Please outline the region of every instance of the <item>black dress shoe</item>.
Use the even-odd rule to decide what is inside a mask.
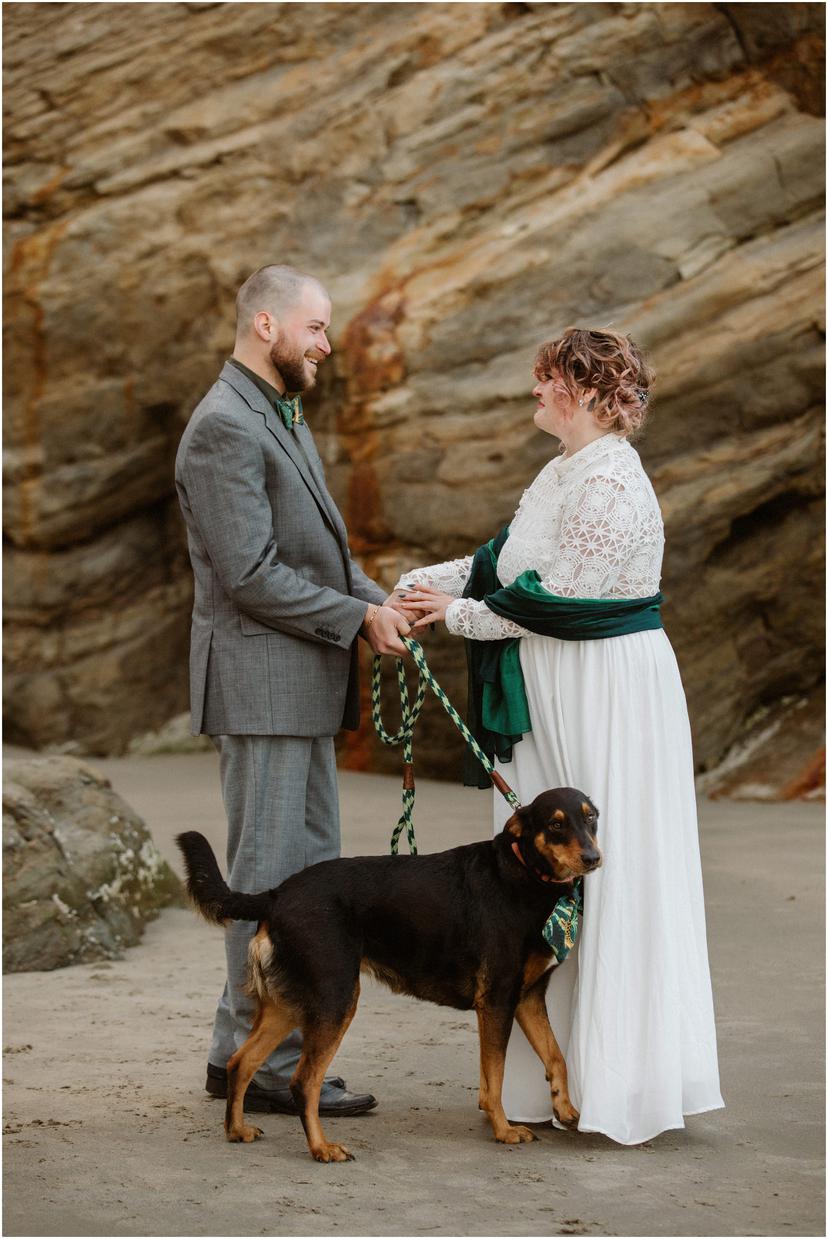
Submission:
[[[329,1116],[352,1116],[367,1112],[377,1107],[377,1100],[370,1094],[356,1094],[349,1092],[342,1078],[337,1077],[324,1081],[320,1095],[319,1114]],[[259,1113],[274,1112],[296,1115],[300,1114],[288,1087],[264,1088],[252,1080],[245,1095],[244,1111]],[[212,1097],[227,1098],[227,1070],[208,1063],[205,1089]]]

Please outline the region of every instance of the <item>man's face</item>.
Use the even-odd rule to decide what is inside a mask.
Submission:
[[[317,285],[306,284],[296,305],[284,314],[279,321],[274,321],[275,340],[270,349],[270,359],[288,392],[300,392],[312,388],[316,381],[317,365],[330,354],[331,348],[326,333],[330,323],[331,302]]]

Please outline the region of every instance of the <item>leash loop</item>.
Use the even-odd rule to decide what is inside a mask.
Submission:
[[[401,725],[397,732],[390,735],[383,725],[381,714],[380,687],[381,683],[381,657],[375,654],[373,662],[372,687],[372,715],[375,728],[380,740],[390,748],[402,745],[404,766],[402,800],[402,813],[393,831],[391,841],[391,853],[397,855],[401,833],[405,830],[410,854],[417,855],[417,848],[413,822],[413,809],[415,797],[415,784],[413,758],[413,730],[425,699],[427,682],[421,668],[414,703],[410,704],[404,661],[400,658],[396,659],[396,664],[401,706]],[[401,638],[408,644],[407,638]]]
[[[372,715],[375,728],[380,740],[389,747],[403,746],[404,772],[403,776],[402,813],[394,829],[391,840],[391,854],[398,854],[400,834],[405,830],[410,854],[417,854],[417,848],[413,822],[415,791],[413,756],[413,729],[424,703],[427,688],[431,688],[453,722],[489,775],[493,783],[514,809],[520,808],[520,801],[480,747],[429,668],[421,644],[403,635],[401,641],[409,651],[418,670],[418,685],[413,707],[410,702],[404,660],[397,657],[396,664],[401,706],[401,725],[397,732],[389,734],[382,723],[380,694],[382,658],[378,655],[374,655],[372,677]]]
[[[417,855],[417,848],[413,820],[415,793],[413,754],[413,729],[425,701],[426,688],[430,687],[490,777],[493,784],[514,810],[521,807],[520,800],[480,747],[429,668],[421,645],[410,637],[400,636],[401,640],[410,653],[418,670],[418,686],[413,706],[410,706],[404,660],[397,657],[396,663],[401,705],[401,724],[399,730],[391,736],[382,724],[380,695],[382,657],[374,655],[372,673],[372,717],[379,739],[389,747],[403,746],[403,772],[402,813],[392,833],[391,855],[398,854],[400,836],[405,829],[410,855]],[[542,932],[558,963],[562,962],[573,946],[578,932],[579,917],[583,912],[582,884],[578,879],[573,885],[573,895],[559,899]]]

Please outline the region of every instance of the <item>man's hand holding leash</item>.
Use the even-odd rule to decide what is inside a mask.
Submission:
[[[369,644],[375,654],[387,654],[402,656],[407,655],[407,650],[400,640],[399,635],[408,635],[411,631],[409,623],[401,611],[391,604],[394,594],[381,605],[369,604],[364,622],[359,632]]]

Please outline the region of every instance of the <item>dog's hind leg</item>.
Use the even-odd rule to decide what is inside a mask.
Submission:
[[[353,1160],[353,1156],[344,1145],[329,1142],[325,1136],[319,1116],[319,1100],[325,1073],[335,1054],[355,1013],[359,995],[359,983],[357,979],[349,1006],[339,1013],[323,1014],[302,1027],[303,1049],[298,1066],[291,1082],[291,1092],[296,1103],[312,1156],[319,1162],[339,1162]]]
[[[554,1113],[559,1122],[567,1126],[576,1127],[580,1115],[572,1104],[569,1096],[566,1064],[549,1022],[545,998],[547,975],[525,993],[518,1004],[515,1014],[520,1027],[533,1049],[542,1061],[550,1087]]]
[[[244,1123],[243,1105],[246,1091],[252,1077],[273,1050],[297,1025],[297,1019],[289,1008],[276,1005],[272,999],[265,998],[260,1004],[250,1036],[227,1063],[227,1101],[224,1126],[227,1140],[231,1142],[251,1142],[259,1138],[263,1133],[260,1128]]]
[[[479,1030],[481,1073],[481,1083],[479,1105],[488,1115],[496,1141],[512,1144],[535,1141],[538,1137],[526,1126],[510,1125],[502,1105],[502,1090],[506,1050],[511,1030],[513,1011],[512,1006],[492,1007],[480,1004],[476,1009]]]

